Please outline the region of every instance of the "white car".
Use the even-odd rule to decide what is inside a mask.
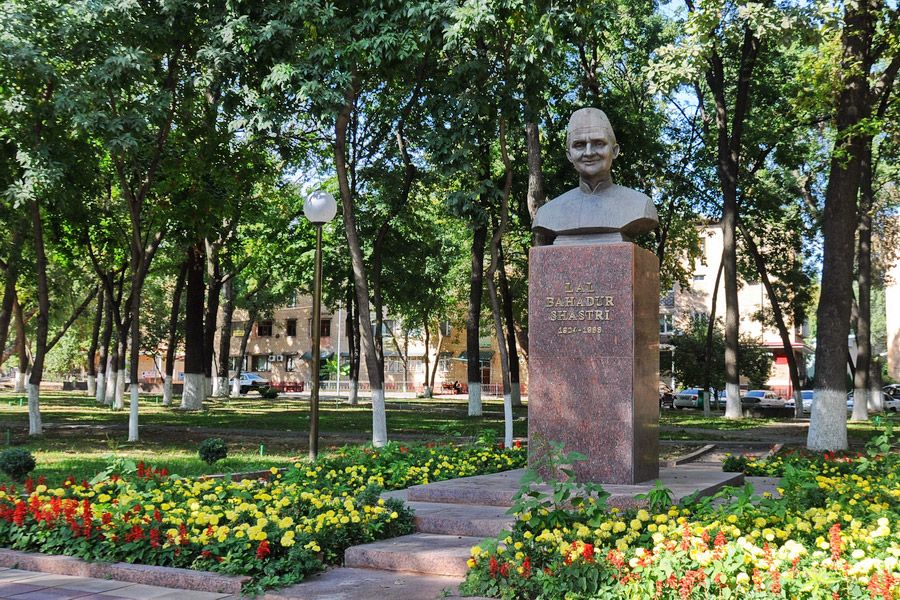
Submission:
[[[260,393],[266,391],[269,387],[269,381],[262,377],[253,373],[241,373],[240,380],[240,394],[247,394],[249,391],[254,390]],[[233,388],[235,378],[231,377],[228,384]]]

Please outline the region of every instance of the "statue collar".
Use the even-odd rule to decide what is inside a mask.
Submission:
[[[595,195],[613,186],[613,182],[610,176],[598,182],[593,188],[588,182],[587,182],[580,178],[579,188],[582,193],[589,195]]]

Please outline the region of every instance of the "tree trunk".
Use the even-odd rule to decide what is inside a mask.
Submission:
[[[98,291],[97,303],[91,336],[91,340],[87,356],[87,373],[88,385],[87,394],[90,396],[96,396],[96,377],[97,373],[96,360],[97,351],[103,318],[104,308],[105,291],[101,285]]]
[[[186,290],[184,384],[181,408],[185,410],[201,410],[206,391],[204,363],[204,297],[205,293],[203,252],[198,244],[189,249],[190,265],[187,272]]]
[[[33,239],[36,260],[35,264],[39,307],[37,318],[37,327],[35,337],[35,353],[31,373],[29,377],[28,396],[29,400],[29,435],[42,435],[39,387],[42,380],[43,368],[47,346],[50,307],[49,288],[47,277],[47,259],[44,244],[42,219],[40,207],[36,199],[31,199],[30,205]]]
[[[471,252],[470,289],[466,328],[466,340],[468,395],[468,416],[482,416],[482,389],[480,355],[480,327],[481,309],[484,279],[484,254],[487,235],[487,225],[477,225],[474,230]]]
[[[8,339],[8,334],[13,312],[13,304],[17,296],[16,289],[19,271],[19,258],[24,235],[16,228],[12,233],[11,248],[5,277],[3,298],[0,304],[0,350],[5,349]],[[0,365],[4,361],[0,360]]]
[[[769,279],[765,262],[756,245],[755,241],[746,229],[740,224],[741,232],[756,265],[757,270],[768,294],[773,311],[775,322],[781,338],[788,364],[789,375],[791,380],[795,405],[795,417],[800,418],[804,416],[801,387],[797,362],[793,350],[790,334],[787,328],[777,295]]]
[[[216,248],[207,241],[206,245],[208,289],[204,325],[204,376],[207,382],[212,383],[213,372],[218,372],[218,367],[214,368],[214,358],[215,336],[217,326],[218,312],[223,281]],[[220,389],[215,389],[216,393]]]
[[[502,309],[494,276],[497,269],[502,267],[500,255],[500,247],[507,224],[509,195],[511,191],[512,175],[512,169],[507,152],[505,119],[500,118],[500,141],[501,153],[506,173],[505,183],[501,203],[501,211],[500,224],[494,231],[490,241],[490,251],[491,261],[486,273],[485,278],[491,303],[495,330],[497,338],[500,356],[504,403],[504,439],[505,447],[512,447],[513,441],[513,420],[511,390],[510,361],[504,328]]]
[[[354,74],[353,81],[348,87],[345,94],[345,103],[337,118],[335,129],[335,157],[343,217],[353,271],[353,280],[359,314],[360,329],[370,384],[373,416],[373,445],[378,448],[388,443],[383,381],[380,375],[369,307],[369,293],[363,256],[355,222],[354,203],[349,186],[347,156],[347,129],[356,96],[358,83]]]
[[[249,309],[247,324],[245,330],[245,335],[241,337],[239,352],[232,385],[231,394],[239,397],[241,394],[240,385],[240,381],[244,359],[248,342],[249,334],[256,320],[256,307]]]
[[[13,311],[15,319],[17,349],[19,364],[15,383],[14,392],[18,393],[22,393],[26,392],[26,387],[27,377],[30,371],[30,360],[27,341],[25,334],[25,321],[22,309],[17,297],[13,297]]]
[[[872,198],[872,137],[866,136],[862,143],[862,153],[860,167],[861,173],[859,203],[859,219],[857,231],[858,243],[857,264],[858,302],[856,329],[857,358],[854,380],[854,405],[850,421],[864,421],[868,419],[870,380],[870,368],[872,363],[871,348],[871,258]]]
[[[167,407],[172,405],[173,401],[174,365],[178,344],[178,327],[181,302],[190,261],[184,261],[180,267],[173,294],[170,316],[168,326],[168,333],[164,372],[164,386],[163,405]]]
[[[104,395],[103,404],[110,407],[114,406],[115,400],[120,358],[118,351],[119,345],[117,339],[112,344],[112,349],[107,367],[106,387],[104,391]]]
[[[498,249],[499,265],[498,269],[499,283],[499,291],[501,295],[504,318],[506,329],[505,335],[508,351],[511,402],[514,407],[522,407],[519,357],[516,342],[516,330],[512,302],[512,297],[505,269],[505,257],[501,243]]]
[[[542,162],[540,132],[537,122],[527,122],[525,128],[526,147],[528,170],[527,206],[532,222],[534,219],[537,211],[546,201],[542,169]],[[553,239],[545,233],[538,233],[532,232],[532,242],[534,246],[541,246],[549,244]]]
[[[355,407],[359,402],[358,398],[359,386],[361,347],[358,313],[355,309],[356,301],[355,296],[348,299],[347,306],[346,327],[347,331],[349,363],[350,369],[348,376],[349,380],[348,400],[348,404]]]
[[[815,361],[816,367],[814,397],[806,446],[813,451],[835,451],[847,449],[845,366],[849,330],[852,288],[854,241],[858,214],[857,203],[861,172],[862,138],[856,127],[869,117],[867,70],[868,51],[874,28],[874,19],[868,1],[846,6],[842,42],[842,81],[837,110],[837,138],[832,154],[822,222],[823,250],[821,287],[828,292],[821,294],[817,311],[818,328]]]
[[[103,404],[105,399],[108,375],[109,371],[108,366],[110,341],[112,336],[112,321],[113,317],[112,308],[112,302],[106,290],[103,290],[103,295],[105,300],[103,314],[103,327],[99,342],[98,371],[98,375],[96,393],[95,399],[98,404]]]
[[[220,330],[218,365],[216,376],[218,380],[219,397],[229,398],[228,376],[231,340],[231,332],[234,308],[234,292],[233,279],[229,278],[223,285],[224,302],[222,312],[222,322]]]
[[[127,354],[129,339],[129,328],[127,324],[123,324],[122,326],[117,328],[117,359],[118,364],[114,394],[113,410],[119,411],[124,409],[124,393],[126,381]]]

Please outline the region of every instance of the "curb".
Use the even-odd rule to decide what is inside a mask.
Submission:
[[[716,448],[716,444],[709,444],[697,450],[674,460],[666,461],[660,465],[669,468],[696,461],[703,456],[711,452]]]
[[[250,580],[250,576],[232,576],[209,572],[170,567],[151,566],[127,563],[90,563],[79,558],[60,555],[47,555],[0,548],[0,567],[14,568],[51,574],[114,580],[132,583],[159,586],[187,590],[239,595],[244,584]]]

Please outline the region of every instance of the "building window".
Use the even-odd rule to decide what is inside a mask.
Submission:
[[[272,320],[262,320],[257,325],[257,336],[261,337],[265,337],[272,336],[273,324]]]
[[[705,275],[694,275],[693,277],[693,281],[696,282],[700,282],[705,281]]]
[[[323,318],[321,321],[320,337],[331,337],[331,318]],[[309,319],[308,323],[309,337],[312,338],[312,319]]]
[[[674,307],[674,289],[670,289],[663,293],[660,298],[660,307]]]
[[[229,358],[229,367],[231,371],[237,371],[238,361],[240,357],[234,356]],[[247,367],[247,356],[244,356],[241,362],[241,372],[246,371]]]
[[[675,332],[674,324],[674,315],[670,313],[661,313],[659,319],[660,328],[659,330],[660,334],[670,334]]]
[[[285,358],[285,368],[287,372],[292,372],[296,371],[296,356],[290,355]]]
[[[232,324],[232,329],[231,329],[233,337],[241,337],[245,335],[245,331],[246,323],[245,321],[233,321]]]
[[[297,319],[287,319],[285,326],[286,332],[286,336],[292,337],[296,336],[297,326]]]
[[[438,362],[438,370],[442,373],[449,373],[451,369],[451,363],[449,358],[441,358]]]
[[[268,355],[253,355],[251,358],[251,372],[266,372],[270,370],[269,365],[268,359]]]
[[[692,313],[691,318],[693,323],[704,323],[708,322],[709,318],[709,314],[707,312],[694,310]]]
[[[399,358],[392,357],[386,358],[385,365],[385,372],[387,373],[396,374],[403,373],[403,363]]]
[[[419,373],[424,370],[423,361],[420,359],[409,359],[408,363],[409,365],[409,371],[415,373]]]
[[[445,337],[449,337],[451,333],[452,329],[450,321],[442,321],[440,325],[441,334]]]

